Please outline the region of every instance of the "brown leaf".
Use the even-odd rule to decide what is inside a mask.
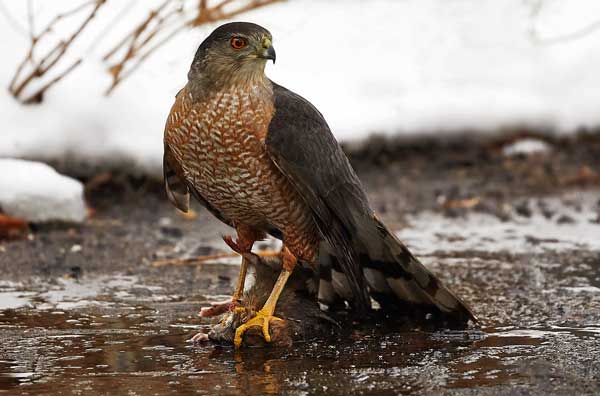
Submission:
[[[11,217],[0,213],[0,239],[18,239],[25,238],[29,230],[27,223],[23,220],[18,218]]]
[[[474,197],[472,198],[463,199],[455,200],[449,200],[444,202],[443,205],[444,208],[448,209],[452,208],[453,209],[459,208],[464,209],[470,209],[476,206],[481,202],[481,198],[479,197]]]

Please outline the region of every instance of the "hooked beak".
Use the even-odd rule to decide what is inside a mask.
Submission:
[[[275,64],[276,58],[276,53],[274,48],[271,44],[268,48],[264,49],[261,55],[261,58],[265,59],[269,59],[273,61],[274,65]]]
[[[262,41],[262,43],[261,47],[259,51],[259,57],[263,59],[272,60],[274,64],[276,59],[276,54],[270,38],[265,37]]]

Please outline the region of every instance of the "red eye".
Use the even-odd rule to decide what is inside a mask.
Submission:
[[[235,37],[231,39],[231,46],[235,49],[240,49],[246,46],[246,40],[242,38],[239,37]]]

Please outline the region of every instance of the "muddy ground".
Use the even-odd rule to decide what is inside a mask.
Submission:
[[[349,323],[341,331],[285,349],[270,348],[235,351],[229,347],[185,342],[195,333],[208,330],[211,322],[197,318],[199,308],[230,294],[237,274],[237,259],[232,258],[197,264],[159,266],[160,260],[218,253],[227,249],[219,236],[232,232],[198,207],[195,219],[179,215],[165,199],[160,183],[121,172],[101,173],[87,180],[87,198],[94,215],[83,225],[33,225],[27,239],[0,243],[0,393],[14,395],[74,394],[99,395],[209,394],[445,394],[449,395],[600,394],[600,133],[582,133],[575,138],[541,137],[547,148],[533,154],[508,154],[509,148],[530,133],[520,132],[482,139],[462,135],[446,139],[387,140],[380,138],[360,147],[346,147],[378,214],[403,238],[411,249],[471,305],[482,323],[463,331],[427,328],[414,323]]]

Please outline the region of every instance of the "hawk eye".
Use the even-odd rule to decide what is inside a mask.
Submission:
[[[230,42],[232,47],[235,49],[240,49],[245,47],[246,45],[246,40],[240,37],[233,37]]]

